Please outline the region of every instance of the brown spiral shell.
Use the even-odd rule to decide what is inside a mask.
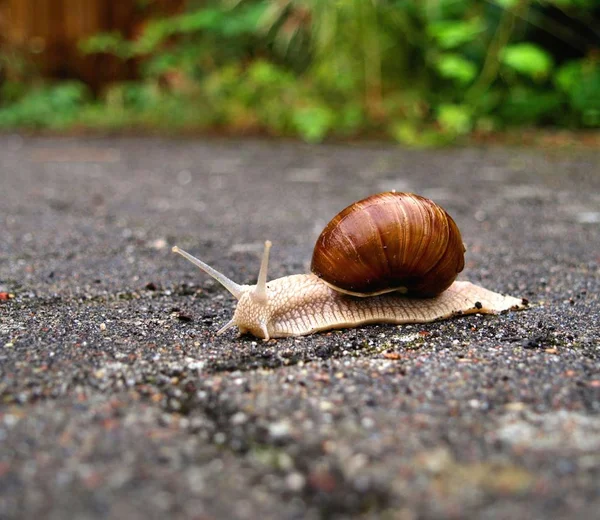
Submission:
[[[453,219],[438,205],[429,199],[410,193],[387,192],[370,196],[347,207],[332,219],[320,235],[314,249],[311,267],[313,273],[338,290],[359,296],[370,296],[386,292],[397,291],[413,296],[432,297],[442,292],[450,286],[464,266],[464,247],[460,233]]]

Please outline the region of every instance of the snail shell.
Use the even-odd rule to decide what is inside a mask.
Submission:
[[[314,249],[311,266],[312,272],[337,291],[358,296],[370,296],[395,291],[415,297],[434,297],[450,287],[464,267],[464,246],[457,225],[444,209],[429,199],[410,193],[387,192],[373,195],[350,205],[333,218],[320,235]]]

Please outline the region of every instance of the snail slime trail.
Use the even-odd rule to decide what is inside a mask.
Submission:
[[[503,295],[465,281],[456,281],[457,275],[463,270],[465,248],[457,225],[444,209],[429,199],[410,193],[385,192],[371,196],[350,205],[333,218],[318,238],[313,254],[310,274],[292,275],[266,282],[271,242],[266,241],[256,285],[239,285],[200,260],[175,246],[173,252],[180,254],[218,281],[238,300],[232,319],[219,330],[218,335],[235,326],[243,333],[248,333],[263,339],[305,335],[321,331],[379,323],[401,324],[430,322],[471,313],[497,314],[504,311],[524,309],[528,303],[522,299]]]

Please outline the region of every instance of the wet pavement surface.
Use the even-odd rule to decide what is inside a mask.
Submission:
[[[600,487],[600,151],[485,148],[409,151],[382,144],[308,146],[286,142],[213,140],[29,138],[1,136],[0,145],[0,519],[13,518],[393,518],[599,518]],[[498,316],[473,316],[424,325],[379,325],[266,342],[232,332],[216,337],[216,331],[230,318],[236,302],[215,282],[169,250],[176,243],[241,283],[255,283],[264,239],[273,240],[269,278],[307,271],[314,241],[328,220],[352,201],[389,189],[418,192],[442,204],[458,223],[468,249],[466,267],[460,278],[531,301],[530,309]]]

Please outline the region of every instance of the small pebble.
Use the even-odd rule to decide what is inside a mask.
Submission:
[[[287,474],[286,479],[286,484],[289,489],[293,491],[299,491],[303,489],[306,483],[305,477],[301,474],[297,472]]]

